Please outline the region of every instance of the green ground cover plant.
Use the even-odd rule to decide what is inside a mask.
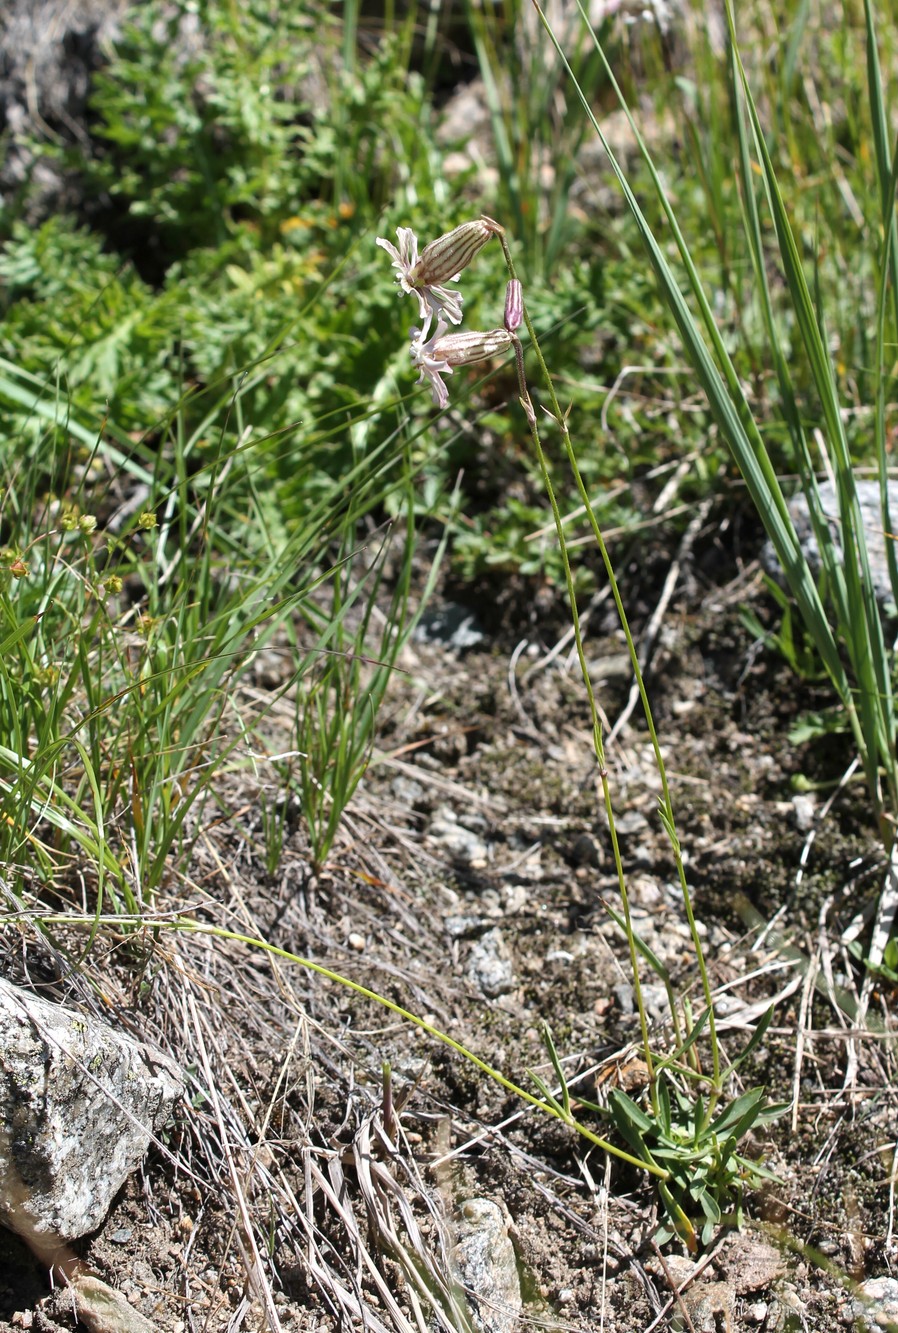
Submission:
[[[347,986],[439,1040],[504,1089],[657,1183],[666,1215],[655,1237],[707,1246],[721,1224],[742,1222],[745,1191],[769,1176],[745,1140],[784,1109],[737,1080],[766,1038],[769,1012],[735,1055],[723,1052],[662,747],[604,530],[636,524],[643,478],[694,455],[668,504],[680,514],[738,473],[783,565],[791,596],[847,718],[890,869],[874,936],[861,961],[891,979],[898,784],[892,654],[874,598],[854,485],[856,464],[874,461],[882,484],[884,530],[893,531],[887,488],[898,300],[894,199],[898,169],[881,69],[896,56],[869,0],[858,23],[813,26],[804,4],[787,24],[760,10],[756,22],[779,59],[763,62],[727,3],[717,36],[691,14],[679,78],[663,32],[627,35],[610,13],[600,28],[527,28],[519,6],[465,11],[473,65],[482,80],[498,177],[484,188],[473,163],[449,181],[435,129],[440,43],[432,11],[412,5],[371,33],[353,3],[339,13],[292,0],[272,33],[268,6],[207,3],[138,7],[93,89],[92,151],[56,153],[104,209],[28,225],[28,189],[0,213],[0,398],[4,411],[0,547],[0,850],[10,911],[49,936],[78,925],[86,954],[103,931],[197,934],[250,946]],[[378,752],[378,720],[391,681],[445,556],[466,581],[500,571],[532,587],[548,577],[564,589],[589,707],[600,805],[607,819],[636,1004],[648,1099],[615,1088],[606,1105],[573,1098],[552,1032],[544,1031],[549,1071],[512,1078],[417,1012],[309,958],[220,924],[182,916],[196,843],[209,819],[231,817],[221,793],[232,780],[250,782],[262,810],[260,859],[271,877],[280,866],[291,797],[299,803],[313,876],[326,873],[347,807]],[[579,610],[599,579],[612,590],[660,780],[659,818],[667,834],[701,998],[695,1010],[632,923],[602,721],[584,646]],[[415,302],[400,300],[374,240],[408,224],[428,240],[475,216],[502,222],[465,277],[465,331],[450,331],[433,303],[412,353],[454,371],[439,415],[411,380],[407,333]],[[810,572],[785,501],[782,472],[795,472],[808,499],[825,574]],[[588,130],[599,136],[626,206],[611,205],[580,165]],[[641,987],[648,972],[667,993],[671,1034],[651,1033]],[[683,124],[684,160],[662,168],[664,108],[673,101]],[[253,663],[268,650],[286,665],[265,703],[253,695]],[[835,536],[818,501],[819,471],[836,477],[841,519]],[[523,308],[500,317],[505,281],[523,280]],[[624,107],[622,151],[606,133],[614,98]],[[451,341],[481,328],[482,347]],[[821,207],[819,179],[839,202]]]

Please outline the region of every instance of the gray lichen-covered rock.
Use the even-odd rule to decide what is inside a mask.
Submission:
[[[486,932],[472,947],[467,961],[466,972],[471,981],[490,999],[495,999],[511,991],[515,984],[513,966],[505,940],[500,930],[494,928]]]
[[[91,75],[101,62],[102,45],[116,32],[128,0],[6,0],[0,6],[0,128],[9,135],[5,159],[0,164],[0,196],[13,191],[31,174],[46,214],[53,205],[69,205],[75,201],[67,196],[63,173],[47,159],[35,154],[32,142],[46,139],[48,126],[56,139],[86,141],[86,104]]]
[[[857,1289],[857,1296],[861,1299],[855,1299],[851,1311],[856,1321],[855,1327],[865,1330],[875,1330],[879,1328],[894,1327],[898,1317],[898,1281],[890,1275],[866,1279]]]
[[[34,996],[0,979],[0,1221],[41,1251],[92,1231],[102,1222],[116,1192],[146,1154],[152,1134],[164,1124],[184,1085],[177,1067],[159,1051],[119,1034],[106,1024]]]
[[[878,604],[890,618],[896,614],[888,566],[886,542],[894,539],[884,533],[878,481],[856,480],[856,489],[871,570],[871,579]],[[789,502],[789,509],[806,559],[815,576],[819,576],[822,566],[818,545],[812,528],[808,506],[804,494],[798,492]],[[822,510],[832,527],[832,534],[838,547],[838,503],[834,488],[826,481],[819,485]],[[778,581],[782,581],[782,572],[773,545],[768,541],[761,552],[761,562],[765,570]],[[890,481],[888,487],[890,511],[894,522],[898,522],[898,482]]]
[[[456,1243],[452,1257],[456,1277],[464,1287],[475,1325],[480,1333],[515,1333],[519,1326],[522,1309],[522,1296],[516,1254],[508,1232],[508,1216],[499,1205],[485,1198],[470,1198],[460,1205],[455,1219]]]

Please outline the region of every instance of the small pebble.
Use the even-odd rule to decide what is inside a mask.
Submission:
[[[460,914],[445,917],[443,924],[446,932],[452,939],[460,939],[478,934],[482,928],[482,916],[471,914]]]
[[[792,800],[795,822],[799,831],[808,832],[815,824],[817,802],[813,794],[800,794],[793,795]]]
[[[510,913],[519,912],[525,909],[529,901],[530,895],[530,889],[528,885],[521,883],[516,883],[503,890],[502,896],[504,913]]]
[[[498,929],[490,929],[471,948],[466,967],[466,976],[489,998],[496,998],[511,991],[515,983],[512,963],[507,954],[504,938]]]
[[[353,932],[348,935],[347,944],[350,949],[358,953],[364,952],[366,946],[364,936],[355,932]]]
[[[428,826],[427,833],[431,839],[441,845],[445,855],[472,866],[487,865],[489,849],[485,840],[474,830],[459,822],[458,817],[450,807],[442,806],[436,811]],[[467,822],[471,824],[476,822],[476,817],[470,816]]]

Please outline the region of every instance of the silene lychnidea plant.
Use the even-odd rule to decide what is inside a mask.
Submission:
[[[658,1237],[678,1234],[691,1249],[709,1241],[720,1222],[740,1222],[743,1184],[770,1177],[764,1167],[738,1153],[738,1144],[753,1129],[782,1113],[784,1107],[768,1104],[763,1088],[753,1088],[721,1106],[726,1081],[760,1041],[772,1016],[772,1008],[759,1024],[744,1051],[726,1067],[722,1066],[711,987],[699,931],[694,916],[665,768],[636,649],[606,545],[580,470],[563,410],[525,305],[503,227],[486,216],[460,225],[419,251],[417,239],[409,228],[398,228],[399,249],[383,238],[376,242],[392,256],[401,292],[417,297],[422,324],[411,332],[410,357],[420,372],[419,383],[429,382],[435,404],[443,410],[449,402],[443,377],[456,368],[514,349],[520,395],[555,524],[568,595],[577,654],[592,719],[598,779],[608,822],[622,908],[622,915],[607,910],[623,928],[628,944],[647,1083],[647,1102],[638,1104],[618,1088],[611,1091],[607,1108],[592,1108],[610,1117],[632,1151],[630,1156],[601,1139],[605,1150],[641,1164],[656,1178],[667,1217]],[[574,582],[562,519],[525,378],[523,350],[517,331],[523,323],[527,330],[530,351],[539,366],[549,403],[542,409],[560,433],[565,454],[606,571],[639,690],[662,788],[660,816],[670,839],[701,982],[705,1010],[694,1018],[689,1001],[678,1002],[665,968],[637,938],[631,919],[627,885],[615,825],[602,723],[585,654]],[[461,324],[463,297],[450,286],[494,235],[501,244],[509,273],[503,327],[484,332],[449,332],[449,326]],[[651,1040],[640,975],[640,958],[645,959],[666,985],[674,1048],[661,1059]],[[541,1105],[595,1142],[600,1141],[574,1119],[570,1096],[548,1028],[545,1042],[562,1091],[558,1097],[531,1071],[542,1093]],[[710,1048],[710,1069],[698,1052],[697,1039],[704,1033]]]
[[[434,404],[441,408],[448,406],[448,392],[442,376],[453,372],[454,368],[490,358],[511,348],[515,351],[522,402],[529,415],[532,410],[524,381],[523,352],[516,331],[525,319],[521,283],[513,276],[507,286],[503,328],[482,332],[449,332],[449,325],[461,324],[463,299],[460,292],[444,285],[449,282],[457,283],[462,271],[493,236],[499,237],[510,266],[503,228],[490,217],[484,217],[464,223],[427,245],[419,255],[417,238],[410,228],[397,228],[398,249],[383,237],[376,241],[392,258],[401,292],[417,297],[422,327],[412,329],[410,352],[413,363],[420,372],[418,383],[430,382]]]

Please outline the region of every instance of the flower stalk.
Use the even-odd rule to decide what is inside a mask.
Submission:
[[[711,988],[700,935],[697,928],[673,808],[666,770],[636,649],[611,559],[579,467],[570,433],[532,322],[522,301],[522,318],[547,387],[552,409],[551,416],[560,428],[565,454],[603,562],[632,665],[662,787],[660,814],[671,845],[708,1015],[708,1034],[712,1060],[703,1128],[711,1122],[722,1090],[719,1047]],[[655,1089],[647,1020],[642,994],[635,933],[632,927],[627,887],[619,848],[605,757],[602,721],[587,665],[573,579],[560,510],[554,492],[525,375],[522,349],[515,335],[521,404],[527,416],[540,468],[552,511],[564,570],[579,664],[592,715],[594,744],[621,897],[645,1061],[653,1097]],[[511,282],[517,279],[513,261],[504,232],[499,236]],[[682,1042],[680,1018],[674,1006],[670,1005],[676,1047]]]

